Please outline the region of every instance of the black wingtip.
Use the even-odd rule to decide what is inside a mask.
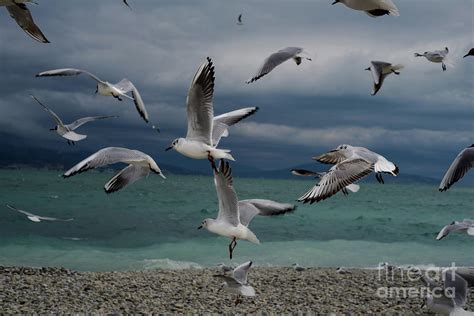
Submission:
[[[393,171],[395,175],[398,175],[399,173],[399,168],[396,164],[395,166],[395,170]]]

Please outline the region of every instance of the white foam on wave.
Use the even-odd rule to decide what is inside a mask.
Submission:
[[[202,269],[203,267],[198,264],[194,262],[182,261],[177,261],[166,258],[164,259],[146,259],[142,262],[144,262],[143,266],[144,270],[157,269],[166,269],[177,270],[194,268],[195,269]]]

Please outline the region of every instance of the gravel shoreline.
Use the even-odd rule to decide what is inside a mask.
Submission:
[[[61,313],[98,313],[102,314],[119,313],[159,313],[182,314],[223,313],[234,314],[257,313],[295,313],[300,312],[318,314],[382,314],[417,315],[427,311],[422,309],[423,299],[419,297],[411,298],[381,298],[376,295],[378,287],[419,288],[424,285],[419,281],[410,281],[397,269],[388,279],[383,271],[380,279],[378,270],[348,269],[343,273],[338,273],[335,268],[308,268],[303,271],[297,271],[292,268],[275,268],[253,267],[249,274],[249,281],[256,291],[258,296],[251,298],[243,298],[243,302],[235,306],[235,296],[222,290],[220,282],[212,276],[221,271],[217,268],[173,270],[151,270],[131,272],[77,272],[61,268],[40,268],[0,267],[0,309],[2,314]],[[467,310],[474,310],[474,294],[471,289]]]

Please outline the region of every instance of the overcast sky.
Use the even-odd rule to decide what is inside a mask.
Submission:
[[[154,0],[129,0],[132,11],[119,0],[38,0],[39,5],[28,5],[35,20],[51,43],[41,44],[28,37],[9,16],[5,9],[0,10],[0,117],[1,147],[13,144],[56,150],[61,152],[78,150],[92,152],[106,146],[123,146],[148,152],[159,162],[186,167],[188,160],[174,151],[163,152],[173,139],[186,134],[185,99],[192,77],[206,56],[212,57],[216,70],[214,109],[216,115],[246,106],[260,106],[259,112],[231,130],[229,137],[221,142],[220,147],[232,149],[234,157],[242,164],[268,169],[286,168],[310,162],[311,157],[343,143],[368,147],[398,164],[402,172],[440,177],[460,150],[474,142],[474,57],[461,58],[473,45],[473,0],[394,0],[402,16],[373,18],[340,4],[332,6],[330,0]],[[141,93],[152,121],[147,125],[138,115],[132,102],[94,95],[95,83],[86,76],[62,78],[34,78],[35,74],[45,69],[73,67],[89,70],[105,80],[116,83],[124,77],[133,81]],[[51,118],[28,96],[33,93],[68,122],[82,116],[111,114],[120,115],[118,119],[96,122],[82,127],[79,131],[90,137],[69,148],[66,141],[47,129],[54,127]],[[303,46],[314,60],[297,66],[290,60],[254,84],[245,84],[268,54],[287,46]],[[372,59],[404,64],[401,75],[388,77],[377,96],[371,97],[372,77],[365,69]],[[449,46],[449,56],[455,66],[442,73],[441,66],[413,56],[414,53],[442,49]],[[243,14],[243,27],[235,24],[239,13]],[[160,134],[150,128],[153,123],[162,129]]]

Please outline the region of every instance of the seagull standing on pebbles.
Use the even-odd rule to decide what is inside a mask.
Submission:
[[[66,68],[62,69],[55,69],[46,71],[36,74],[36,77],[63,76],[73,76],[82,74],[86,74],[97,82],[96,92],[94,92],[104,96],[112,96],[122,102],[122,96],[133,101],[140,116],[147,122],[149,121],[149,117],[143,101],[140,94],[132,82],[125,78],[116,84],[112,84],[99,78],[90,72],[83,70],[71,68]],[[130,91],[132,96],[127,95]]]
[[[439,187],[439,191],[443,192],[450,188],[453,184],[460,180],[474,165],[474,144],[470,145],[472,146],[466,148],[459,153],[446,172],[441,182]]]
[[[105,184],[104,189],[106,193],[111,193],[122,189],[128,185],[133,183],[140,179],[148,176],[150,172],[153,172],[160,175],[163,179],[166,179],[161,170],[153,159],[148,155],[140,151],[117,147],[108,147],[100,150],[80,162],[64,173],[62,177],[67,178],[91,169],[118,163],[125,163],[129,165],[119,172]]]
[[[233,187],[232,171],[228,162],[220,160],[219,170],[214,170],[214,178],[219,204],[219,211],[216,219],[207,218],[203,220],[198,229],[204,228],[211,232],[222,236],[231,238],[231,242],[229,245],[229,256],[232,260],[233,251],[237,244],[237,239],[246,240],[258,244],[260,243],[257,237],[247,226],[256,215],[268,216],[281,215],[295,210],[295,206],[291,204],[283,204],[268,200],[256,199],[238,201],[236,193]]]
[[[393,73],[397,75],[401,73],[397,70],[399,70],[405,67],[401,64],[393,65],[390,63],[379,61],[371,61],[371,66],[365,69],[371,71],[373,79],[373,89],[371,95],[373,96],[377,94],[381,87],[385,78],[389,75]]]
[[[266,75],[270,72],[276,67],[286,61],[292,59],[295,61],[296,65],[300,65],[303,59],[310,61],[313,59],[307,57],[301,56],[304,52],[303,48],[297,47],[286,47],[272,54],[265,59],[263,63],[253,77],[246,81],[247,84],[251,83],[257,80]]]
[[[29,10],[26,5],[27,2],[35,3],[31,0],[0,0],[0,6],[5,6],[10,15],[24,31],[26,33],[32,38],[39,42],[44,43],[49,43],[48,39],[45,36],[39,28],[35,23]]]
[[[448,60],[447,55],[449,52],[448,46],[447,48],[446,46],[444,50],[433,51],[431,52],[427,51],[422,54],[416,53],[413,55],[416,57],[424,57],[431,62],[436,63],[441,63],[443,71],[447,71],[447,65],[452,66],[451,62]]]
[[[321,179],[319,183],[312,187],[312,188],[297,200],[305,203],[309,202],[312,203],[321,201],[330,197],[347,186],[363,178],[373,172],[376,172],[376,178],[380,183],[384,183],[381,173],[388,173],[394,176],[398,175],[399,169],[395,164],[389,161],[384,157],[363,147],[359,147],[343,144],[327,153],[312,158],[320,162],[334,165]]]
[[[341,3],[350,8],[355,10],[362,11],[366,12],[370,17],[376,17],[385,15],[398,16],[400,15],[398,9],[395,5],[391,0],[335,0],[332,5],[339,3]]]
[[[249,285],[248,280],[248,273],[252,265],[252,261],[248,261],[238,266],[233,270],[222,275],[214,275],[214,277],[220,278],[225,284],[224,288],[229,292],[236,294],[239,296],[242,295],[243,296],[252,297],[256,295],[255,291],[253,287]],[[235,304],[239,304],[241,301],[239,297],[237,297]]]
[[[5,206],[12,210],[23,214],[31,221],[35,222],[48,221],[70,221],[75,220],[72,218],[66,219],[62,219],[50,217],[41,216],[33,214],[23,210],[19,209],[14,206],[7,204]]]
[[[111,118],[115,118],[118,116],[105,116],[87,117],[81,118],[69,124],[64,124],[57,114],[50,109],[45,105],[39,101],[35,96],[31,96],[34,100],[42,106],[45,111],[49,113],[57,124],[54,128],[50,129],[52,131],[57,131],[55,132],[64,138],[67,139],[68,143],[74,145],[74,141],[79,141],[85,139],[87,135],[78,134],[74,132],[77,128],[89,122],[105,119]]]
[[[200,66],[194,77],[189,90],[187,98],[187,114],[188,128],[186,138],[176,138],[166,150],[174,149],[183,155],[195,159],[208,159],[213,169],[216,170],[214,159],[222,159],[235,160],[228,149],[218,149],[217,146],[221,137],[225,137],[229,134],[226,128],[255,113],[258,109],[257,107],[247,108],[231,112],[215,117],[213,113],[213,100],[215,73],[213,63],[209,57],[206,62]]]

